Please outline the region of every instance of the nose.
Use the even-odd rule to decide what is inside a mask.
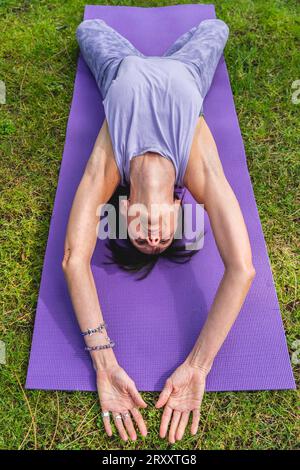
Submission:
[[[160,240],[161,239],[157,236],[151,236],[151,235],[147,237],[147,241],[150,246],[157,246],[159,244]]]

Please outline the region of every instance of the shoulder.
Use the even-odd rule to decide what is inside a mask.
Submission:
[[[94,147],[98,149],[99,150],[101,150],[102,154],[106,156],[107,160],[110,160],[114,155],[111,138],[110,136],[108,124],[106,117],[105,117],[95,142]]]
[[[205,183],[207,179],[216,179],[223,174],[223,170],[215,140],[203,116],[200,116],[197,123],[192,143],[191,150],[184,178],[184,184],[188,190],[196,191],[201,199],[201,195],[203,195]]]
[[[105,181],[112,179],[114,180],[120,180],[120,176],[113,149],[112,142],[110,137],[109,130],[106,118],[105,118],[95,141],[92,152],[88,161],[87,166],[87,170],[93,174],[97,174],[97,177],[102,174]]]

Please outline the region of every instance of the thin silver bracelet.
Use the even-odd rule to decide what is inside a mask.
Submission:
[[[81,332],[82,337],[83,336],[88,336],[86,335],[90,336],[95,333],[97,332],[101,332],[101,330],[107,326],[105,322],[101,323],[97,328],[90,329],[86,329],[88,330],[84,332]]]
[[[115,346],[115,342],[113,340],[109,340],[109,342],[108,344],[93,346],[87,346],[86,345],[85,350],[90,351],[105,349],[109,348],[113,348]]]

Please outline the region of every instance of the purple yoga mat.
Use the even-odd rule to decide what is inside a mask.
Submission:
[[[206,317],[223,274],[224,268],[205,212],[205,235],[204,246],[186,266],[160,261],[148,278],[140,282],[113,266],[102,265],[105,249],[104,242],[98,239],[92,262],[92,268],[105,321],[108,325],[109,336],[116,341],[115,352],[120,364],[134,381],[139,391],[159,391],[170,374],[186,357],[194,345]],[[207,391],[259,390],[268,389],[294,389],[295,385],[277,297],[264,238],[252,187],[226,66],[222,56],[204,106],[204,112],[217,144],[225,173],[239,201],[249,233],[256,276],[236,322],[217,356],[207,381]],[[88,353],[84,351],[84,343],[74,313],[61,266],[66,228],[72,201],[104,118],[102,97],[94,79],[83,59],[79,57],[73,97],[66,135],[66,139],[46,251],[38,300],[26,388],[56,390],[96,390],[94,370]],[[146,55],[161,55],[177,37],[204,19],[215,17],[214,5],[188,4],[153,8],[118,6],[86,6],[84,19],[101,18],[126,37]]]

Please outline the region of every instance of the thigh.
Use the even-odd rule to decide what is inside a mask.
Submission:
[[[95,79],[103,97],[105,97],[111,82],[115,77],[122,59],[129,55],[143,55],[131,42],[110,26],[102,19],[91,19],[82,21],[76,29],[76,37],[83,57]]]
[[[209,89],[216,69],[228,38],[229,30],[225,22],[219,19],[209,19],[201,22],[187,39],[183,46],[181,47],[172,54],[172,57],[182,61],[193,65],[198,75],[200,90],[203,98],[204,98]]]

